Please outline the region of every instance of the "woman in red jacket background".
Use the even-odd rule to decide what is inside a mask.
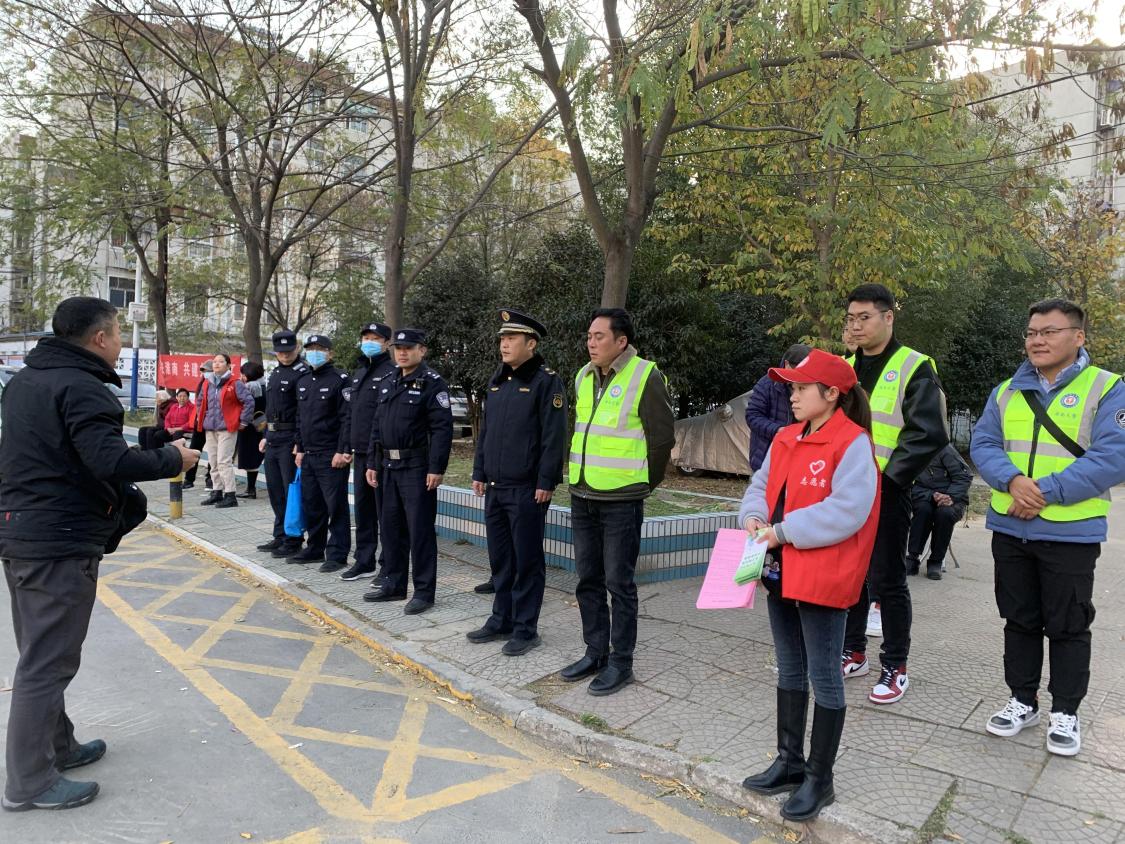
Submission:
[[[743,781],[746,788],[765,795],[794,790],[782,808],[782,817],[799,821],[812,819],[834,799],[832,770],[843,730],[846,708],[839,654],[843,641],[847,610],[858,598],[866,572],[878,520],[878,472],[870,436],[871,416],[867,398],[851,366],[838,356],[815,349],[794,369],[770,369],[770,378],[790,384],[792,410],[797,423],[780,430],[765,461],[750,483],[739,511],[745,530],[766,540],[777,568],[769,567],[763,577],[778,667],[777,709],[778,754],[770,768]],[[810,680],[816,698],[808,761],[803,749]]]

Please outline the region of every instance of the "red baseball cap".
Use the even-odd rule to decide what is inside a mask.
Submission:
[[[830,387],[835,386],[843,393],[848,393],[857,384],[857,377],[853,368],[842,357],[814,348],[804,360],[794,368],[771,368],[767,373],[773,381],[792,383],[820,383]]]

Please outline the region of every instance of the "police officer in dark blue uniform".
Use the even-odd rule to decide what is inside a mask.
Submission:
[[[382,487],[373,488],[366,482],[367,454],[377,401],[382,386],[395,372],[396,366],[387,350],[392,331],[390,327],[381,323],[374,322],[364,326],[361,331],[360,349],[362,354],[361,361],[351,376],[350,389],[350,428],[352,459],[352,482],[356,546],[354,564],[340,575],[342,580],[349,581],[374,576],[379,533],[378,518]],[[380,568],[385,568],[385,553],[381,553],[379,560]]]
[[[324,561],[318,570],[329,574],[345,568],[351,542],[348,497],[348,467],[351,461],[350,405],[347,400],[349,376],[331,363],[332,340],[327,336],[313,334],[305,342],[305,359],[309,369],[297,383],[298,422],[296,436],[296,465],[302,469],[301,497],[307,535],[307,548],[287,559],[292,563]]]
[[[437,491],[447,467],[452,444],[453,429],[448,388],[443,378],[423,362],[427,350],[423,331],[403,327],[394,332],[392,342],[397,368],[391,379],[381,388],[367,453],[367,481],[373,486],[382,486],[383,492],[380,529],[386,554],[385,575],[375,589],[363,596],[366,601],[393,601],[406,599],[409,563],[412,556],[414,594],[403,610],[407,614],[421,613],[433,606],[436,589],[437,552],[436,535]]]
[[[273,539],[256,547],[259,551],[271,551],[273,556],[281,558],[291,556],[301,550],[303,540],[299,537],[287,537],[284,526],[288,487],[296,472],[294,445],[296,435],[297,401],[296,381],[309,369],[300,357],[296,333],[289,330],[280,330],[272,335],[273,349],[279,365],[271,372],[265,390],[265,405],[266,425],[265,436],[259,447],[264,449],[264,468],[270,505],[274,513]]]
[[[499,344],[502,363],[491,379],[485,394],[472,478],[474,494],[486,496],[485,507],[486,532],[495,594],[491,616],[482,627],[466,634],[470,642],[479,643],[510,637],[503,647],[504,655],[520,656],[540,644],[537,627],[545,589],[544,526],[554,488],[561,482],[566,450],[567,415],[564,382],[545,364],[537,349],[547,330],[537,319],[511,309],[500,310],[502,323]]]

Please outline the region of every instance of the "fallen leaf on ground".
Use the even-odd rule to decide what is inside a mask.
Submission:
[[[620,835],[643,834],[647,831],[642,828],[614,828],[606,830],[608,834]]]

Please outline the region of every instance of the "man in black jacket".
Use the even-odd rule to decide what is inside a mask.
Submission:
[[[880,603],[883,638],[880,676],[868,698],[877,705],[899,702],[909,685],[907,670],[912,614],[905,559],[911,514],[910,489],[915,479],[948,442],[944,393],[931,358],[899,343],[894,334],[896,300],[883,284],[863,284],[849,294],[845,324],[857,349],[853,362],[859,383],[870,397],[875,455],[881,471],[880,517],[868,575],[858,603],[849,610],[841,665],[845,677],[861,676],[869,672],[865,634],[869,610],[868,584]]]
[[[965,461],[951,444],[940,451],[917,479],[911,491],[911,499],[913,514],[909,538],[907,558],[908,574],[917,575],[920,568],[920,559],[927,537],[931,538],[930,555],[927,562],[927,578],[940,581],[945,556],[952,537],[953,528],[961,518],[968,503],[972,473]]]
[[[540,644],[537,628],[545,590],[544,530],[549,503],[561,478],[566,452],[567,413],[564,386],[559,376],[546,365],[537,348],[547,329],[530,315],[507,309],[501,310],[500,349],[502,364],[490,380],[484,400],[472,476],[473,494],[485,497],[486,532],[495,596],[491,615],[482,627],[465,635],[476,644],[509,637],[502,652],[509,656],[520,656]]]
[[[114,368],[122,345],[116,309],[105,300],[76,296],[60,303],[51,322],[55,337],[43,339],[27,356],[26,367],[14,376],[3,392],[0,450],[0,554],[12,600],[13,626],[20,655],[12,689],[6,748],[7,781],[2,803],[4,810],[61,809],[84,805],[97,797],[98,783],[67,781],[59,772],[98,761],[107,749],[102,740],[78,744],[64,706],[64,691],[77,672],[94,601],[99,561],[118,542],[122,532],[121,511],[127,483],[174,476],[197,463],[199,454],[177,442],[157,450],[129,449],[122,436],[123,409],[106,384],[122,386]]]
[[[376,553],[379,543],[379,516],[382,494],[381,488],[373,488],[366,482],[367,452],[377,403],[381,389],[397,369],[387,347],[393,330],[386,324],[374,322],[362,327],[360,341],[361,359],[352,375],[347,395],[350,408],[350,426],[356,548],[354,564],[340,575],[342,580],[351,581],[374,576],[376,568]],[[385,570],[385,552],[380,551],[379,568]]]

